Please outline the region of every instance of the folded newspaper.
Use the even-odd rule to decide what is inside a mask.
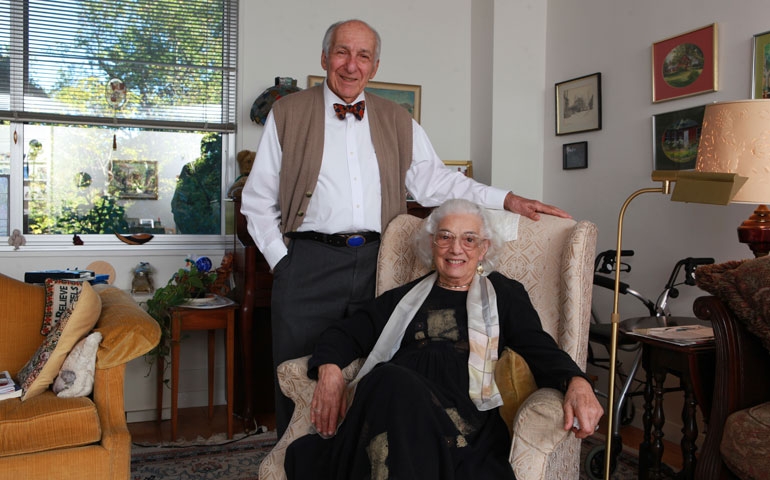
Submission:
[[[678,344],[682,345],[702,343],[714,340],[713,328],[700,325],[682,325],[677,326],[646,328],[635,328],[632,333],[656,338]]]

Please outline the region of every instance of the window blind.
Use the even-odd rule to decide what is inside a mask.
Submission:
[[[125,0],[120,1],[84,0],[0,0],[0,119],[21,121],[231,132],[235,131],[235,112],[237,45],[237,0]]]

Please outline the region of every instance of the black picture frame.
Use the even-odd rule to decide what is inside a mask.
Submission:
[[[697,154],[706,104],[698,106],[652,115],[653,157],[653,170],[693,170],[696,164]]]
[[[587,147],[587,141],[583,141],[579,142],[569,143],[563,145],[563,170],[582,169],[587,168],[588,164]]]
[[[555,131],[556,135],[563,135],[598,130],[602,128],[601,74],[601,72],[583,76],[555,84],[555,114],[556,118]]]

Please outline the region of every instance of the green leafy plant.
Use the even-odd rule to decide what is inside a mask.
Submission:
[[[170,363],[168,360],[170,353],[171,321],[172,309],[183,304],[189,299],[202,297],[209,293],[209,289],[216,281],[217,273],[200,271],[193,262],[188,262],[188,267],[180,269],[175,273],[165,286],[156,289],[152,297],[147,302],[147,311],[158,323],[161,329],[161,339],[158,345],[146,355],[146,359],[151,365],[161,356],[164,360],[164,366],[168,367]]]

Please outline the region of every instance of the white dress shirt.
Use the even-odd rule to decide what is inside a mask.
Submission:
[[[332,92],[324,81],[325,125],[322,164],[317,183],[299,231],[316,231],[326,233],[338,233],[360,231],[381,231],[381,202],[379,170],[373,144],[371,140],[367,113],[360,122],[350,113],[344,121],[337,118],[333,108],[334,103],[345,103]],[[246,216],[249,233],[272,269],[288,253],[280,230],[279,181],[282,153],[272,112],[267,117],[252,170],[243,189],[241,212]],[[446,167],[435,152],[425,132],[417,122],[413,120],[413,160],[406,174],[406,187],[416,201],[425,206],[436,206],[451,198],[465,198],[488,208],[501,209],[508,191],[484,185]],[[362,93],[353,103],[364,99],[366,93]]]

